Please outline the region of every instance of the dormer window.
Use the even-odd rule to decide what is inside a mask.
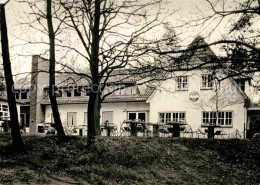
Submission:
[[[186,76],[178,76],[177,79],[177,90],[188,90],[188,77]]]
[[[74,89],[74,97],[82,96],[81,95],[81,87],[78,87]]]
[[[25,91],[22,91],[21,94],[21,99],[27,99],[27,94],[29,94]]]
[[[20,93],[18,92],[15,93],[16,99],[20,99]]]
[[[201,88],[204,89],[212,89],[213,85],[213,75],[209,74],[202,74],[202,81]]]
[[[69,89],[65,91],[67,92],[66,93],[67,97],[72,97],[72,91],[73,90]]]
[[[88,87],[84,87],[83,93],[84,91],[84,96],[90,96],[91,89]]]
[[[63,94],[62,90],[58,90],[57,93],[56,97],[57,96],[58,97],[62,97],[63,95]]]

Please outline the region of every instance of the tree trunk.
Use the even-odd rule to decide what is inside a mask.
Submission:
[[[1,39],[2,53],[4,72],[6,84],[7,94],[9,109],[9,110],[11,121],[11,127],[12,145],[15,150],[19,151],[23,151],[24,149],[24,143],[23,143],[20,131],[18,118],[18,114],[16,104],[16,100],[14,90],[13,92],[14,83],[12,75],[12,71],[11,66],[9,51],[8,40],[7,28],[5,14],[5,4],[0,4],[0,14],[1,34]]]
[[[97,93],[93,93],[91,92],[88,104],[88,144],[90,144],[90,145],[95,141],[95,137],[100,135],[101,134],[100,129],[100,110],[101,106],[100,101],[100,95]]]
[[[50,62],[49,69],[49,96],[51,104],[54,120],[57,132],[59,137],[65,139],[66,137],[62,124],[59,113],[59,109],[57,103],[57,101],[55,93],[56,89],[55,84],[55,34],[53,29],[52,18],[52,0],[47,0],[47,10],[46,8],[47,14],[47,20],[49,36],[50,51],[49,52],[50,56],[49,57],[49,64]]]
[[[95,10],[94,21],[94,25],[92,29],[92,35],[91,50],[90,63],[90,67],[92,79],[92,86],[88,104],[88,144],[92,144],[96,136],[100,135],[100,110],[101,106],[100,97],[100,90],[99,86],[100,84],[99,69],[98,71],[99,65],[99,50],[100,34],[99,36],[100,27],[99,29],[100,23],[100,0],[95,0]]]

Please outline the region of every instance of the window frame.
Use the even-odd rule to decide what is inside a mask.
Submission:
[[[20,94],[20,99],[23,100],[27,100],[28,98],[28,92],[26,91],[21,91]],[[25,93],[26,95],[26,97],[24,99],[23,96]]]
[[[188,76],[177,76],[176,83],[176,87],[177,91],[188,91],[189,81]],[[184,82],[184,78],[186,78],[187,87],[185,89],[183,86]],[[181,86],[179,89],[179,79],[181,79],[181,83],[180,81],[181,84]]]
[[[208,73],[205,73],[201,74],[201,89],[204,90],[209,90],[213,89],[213,79],[214,79],[212,74]],[[206,76],[207,76],[207,81],[205,82],[206,84],[206,86],[203,86],[203,77]],[[209,84],[210,82],[208,81],[209,77],[210,75],[212,79],[211,81],[211,86],[209,86]]]
[[[144,113],[145,115],[145,122],[148,122],[149,117],[148,116],[148,111],[128,111],[127,114],[127,119],[130,120],[129,118],[129,114],[132,113],[134,113],[136,115],[136,119],[139,119],[139,113]]]
[[[75,97],[81,97],[82,95],[82,87],[77,87],[73,89],[74,98]],[[75,94],[75,92],[76,92],[76,93]],[[78,93],[78,94],[77,95],[77,93]]]
[[[183,122],[187,122],[186,121],[187,116],[186,111],[166,111],[164,112],[158,112],[158,122],[161,123],[165,123],[163,124],[167,123],[167,118],[166,115],[166,114],[170,114],[170,120],[168,120],[169,121]],[[164,114],[164,117],[163,118],[164,122],[159,121],[161,120],[161,119],[160,115],[163,114]],[[180,119],[180,115],[182,114],[184,115],[184,120],[182,119],[181,121]],[[177,116],[177,120],[174,120],[175,117],[172,115],[176,114]]]
[[[67,112],[67,125],[70,126],[77,126],[77,112]],[[76,119],[75,124],[73,121],[73,124],[69,124],[69,120],[68,117],[69,119],[69,114],[75,114]]]
[[[84,125],[88,125],[88,112],[84,112]]]
[[[232,128],[233,126],[233,120],[234,116],[233,113],[234,115],[233,111],[227,110],[223,111],[218,111],[218,113],[224,113],[224,118],[221,118],[221,120],[224,120],[223,126],[222,124],[219,124],[219,117],[218,120],[216,116],[216,125],[223,127],[225,127]],[[210,119],[211,115],[212,112],[216,113],[217,116],[217,111],[202,111],[201,116],[202,116],[201,119],[201,126],[204,126],[208,124],[206,123],[204,123],[203,120],[204,120],[203,113],[207,113],[209,115],[208,119],[210,124],[211,117]],[[226,115],[227,113],[231,113],[231,118],[227,118],[232,120],[230,122],[230,123],[228,126],[226,123]]]

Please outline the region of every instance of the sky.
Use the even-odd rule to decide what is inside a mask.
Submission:
[[[219,20],[210,21],[202,25],[199,24],[199,22],[190,22],[193,20],[197,20],[208,15],[212,14],[209,4],[204,0],[166,0],[170,3],[165,7],[164,7],[167,12],[172,12],[171,15],[166,17],[166,20],[171,23],[175,30],[178,36],[181,41],[183,47],[186,47],[196,36],[200,35],[205,37],[206,42],[213,42],[221,38],[225,34],[226,34],[230,27],[230,19],[225,20],[221,22],[217,29],[212,33],[211,32],[213,28],[217,25]],[[39,33],[35,32],[30,32],[22,25],[18,22],[22,22],[29,17],[24,16],[24,12],[28,12],[29,8],[23,4],[19,3],[15,0],[11,0],[6,6],[6,13],[9,35],[9,44],[10,48],[13,71],[14,74],[17,74],[25,72],[29,72],[31,68],[31,55],[41,53],[42,48],[33,46],[26,47],[20,44],[24,43],[20,38],[25,38],[34,37],[46,42],[46,37]],[[157,34],[162,35],[163,30],[158,30],[152,33],[150,37],[154,37]],[[212,50],[218,54],[219,50],[217,47]],[[179,26],[189,23],[188,26]],[[232,7],[232,4],[228,4],[226,5]],[[211,33],[209,37],[209,33]]]

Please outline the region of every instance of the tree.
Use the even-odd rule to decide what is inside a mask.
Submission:
[[[100,112],[101,104],[105,97],[111,93],[103,94],[102,93],[108,83],[108,79],[120,75],[130,76],[134,74],[139,74],[145,70],[144,65],[149,72],[150,69],[144,59],[145,55],[148,56],[149,50],[149,46],[155,43],[151,40],[145,39],[144,35],[148,33],[162,23],[159,20],[159,12],[156,13],[148,11],[157,7],[160,11],[160,1],[153,2],[143,1],[135,1],[97,0],[79,1],[63,0],[60,2],[63,7],[65,16],[70,20],[63,23],[67,26],[67,30],[73,30],[76,34],[83,50],[71,45],[65,47],[77,52],[89,66],[90,74],[81,74],[90,80],[91,91],[88,104],[88,142],[92,143],[96,136],[100,135]],[[131,69],[128,74],[112,74],[115,70],[125,68]]]
[[[217,61],[213,58],[201,64],[202,66],[210,63],[214,63],[214,69],[221,69],[225,68],[229,75],[224,78],[244,75],[248,76],[260,71],[260,61],[259,54],[260,50],[259,45],[259,31],[257,25],[260,9],[259,1],[253,0],[246,0],[242,2],[238,1],[228,1],[208,0],[204,0],[209,6],[212,11],[210,15],[204,15],[197,20],[193,20],[184,24],[192,26],[200,26],[213,24],[217,25],[207,32],[209,37],[214,31],[218,29],[221,22],[229,20],[229,32],[226,34],[222,32],[222,39],[209,43],[196,44],[184,49],[175,48],[162,50],[159,48],[154,52],[162,56],[171,56],[175,55],[174,60],[182,61],[182,57],[191,58],[195,54],[197,50],[200,51],[211,46],[220,46],[222,50],[226,52],[226,54],[218,57]],[[171,71],[170,66],[165,66],[163,70]],[[236,17],[232,24],[230,18]]]
[[[40,49],[44,50],[38,55],[48,56],[49,60],[49,70],[43,71],[44,70],[33,71],[33,75],[37,75],[36,73],[49,73],[49,88],[48,95],[50,99],[53,116],[57,133],[60,138],[65,139],[66,137],[60,117],[59,110],[56,97],[58,93],[55,80],[55,76],[57,72],[56,67],[56,44],[55,42],[57,38],[56,37],[59,33],[61,31],[60,28],[62,22],[57,24],[53,20],[53,14],[57,14],[57,10],[52,0],[43,0],[38,2],[24,1],[19,1],[29,8],[30,13],[26,12],[25,15],[27,16],[24,22],[20,22],[21,25],[26,25],[31,28],[30,31],[36,31],[40,32],[41,36],[45,37],[46,36],[49,40],[49,42],[42,41],[38,41],[34,42],[33,37],[27,38],[30,40],[22,40],[24,41],[23,45],[32,44],[37,44]],[[45,11],[41,10],[45,7]],[[66,53],[63,54],[66,55]]]
[[[2,55],[3,59],[4,75],[5,77],[7,94],[9,109],[11,121],[11,129],[12,143],[13,149],[17,150],[18,151],[23,151],[24,149],[24,143],[23,143],[20,131],[18,118],[18,114],[16,105],[16,101],[15,94],[13,90],[14,84],[12,73],[10,58],[9,52],[8,39],[8,35],[6,22],[5,13],[5,7],[6,3],[1,3],[0,6],[0,15],[1,33],[1,37]]]
[[[64,139],[66,137],[62,124],[60,117],[59,112],[57,101],[55,93],[56,92],[55,79],[55,54],[55,35],[53,27],[52,18],[52,0],[47,0],[46,13],[47,11],[46,19],[47,19],[49,38],[49,43],[50,47],[49,52],[49,96],[51,104],[54,120],[56,127],[59,138],[60,137]]]

